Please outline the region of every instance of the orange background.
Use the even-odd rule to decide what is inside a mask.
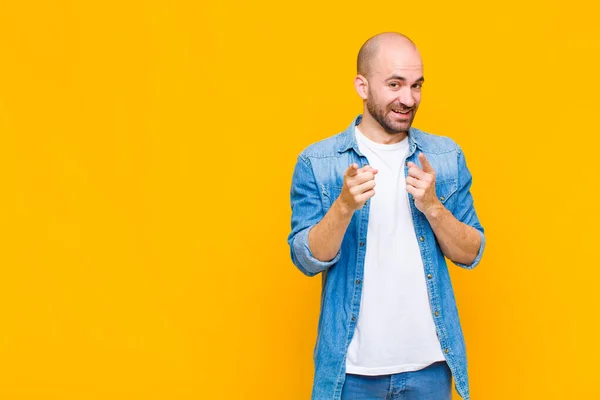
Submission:
[[[598,377],[598,224],[597,175],[600,30],[597,23],[598,7],[582,1],[506,1],[484,5],[481,1],[359,2],[304,1],[300,3],[221,1],[51,1],[10,1],[0,4],[0,199],[2,276],[0,280],[0,399],[308,399],[312,383],[312,354],[318,316],[320,279],[308,279],[292,266],[286,241],[290,223],[289,186],[296,155],[308,144],[343,130],[362,107],[353,87],[356,54],[363,41],[379,31],[400,30],[415,40],[424,56],[426,83],[415,127],[452,137],[463,147],[472,173],[476,208],[487,233],[487,249],[481,265],[473,271],[451,269],[468,348],[473,399],[599,399]]]

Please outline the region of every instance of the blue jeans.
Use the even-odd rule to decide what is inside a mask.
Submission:
[[[371,376],[347,374],[342,391],[341,400],[390,400],[395,399],[418,400],[450,400],[452,389],[452,376],[446,361],[440,361],[432,364],[420,370],[400,373],[391,375]]]

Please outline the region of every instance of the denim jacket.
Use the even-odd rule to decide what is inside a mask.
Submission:
[[[353,336],[358,317],[362,290],[370,200],[360,209],[354,212],[337,255],[331,261],[323,262],[313,257],[308,242],[309,231],[322,219],[342,190],[344,172],[355,161],[360,167],[370,163],[359,150],[354,135],[354,126],[360,123],[362,115],[358,115],[345,131],[309,146],[298,157],[293,174],[291,189],[291,231],[288,238],[293,264],[305,275],[314,276],[321,273],[322,283],[320,310],[316,343],[313,355],[315,370],[312,395],[313,400],[340,400],[345,377],[346,353]],[[456,389],[463,399],[469,399],[466,349],[452,286],[445,258],[427,219],[415,206],[413,196],[408,194],[415,231],[422,257],[430,307],[441,349],[452,372]],[[435,193],[445,207],[460,221],[475,228],[481,234],[481,243],[477,256],[470,265],[452,262],[461,268],[472,269],[480,262],[485,245],[484,230],[477,217],[470,189],[472,179],[461,148],[450,138],[429,134],[411,126],[408,134],[409,148],[406,161],[411,161],[419,165],[418,154],[423,151],[436,172]],[[406,163],[403,174],[407,176]]]

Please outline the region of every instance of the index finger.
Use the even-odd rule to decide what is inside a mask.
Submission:
[[[433,168],[426,157],[424,153],[420,153],[419,156],[419,160],[420,160],[423,167],[423,171],[429,173],[435,172]]]
[[[350,165],[350,167],[346,170],[345,174],[346,176],[351,177],[356,176],[358,172],[358,164],[356,163],[354,163]]]

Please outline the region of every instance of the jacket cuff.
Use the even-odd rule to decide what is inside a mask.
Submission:
[[[339,259],[341,255],[341,246],[336,255],[332,260],[324,262],[317,259],[313,256],[309,246],[308,239],[309,232],[315,226],[313,226],[297,233],[293,242],[293,248],[297,259],[303,268],[312,275],[316,274],[328,268],[336,263]]]
[[[475,259],[469,265],[456,262],[453,261],[454,264],[460,267],[462,267],[468,269],[472,269],[478,265],[482,257],[486,241],[484,233],[479,230],[476,231],[478,231],[480,235],[481,241],[478,253]]]

